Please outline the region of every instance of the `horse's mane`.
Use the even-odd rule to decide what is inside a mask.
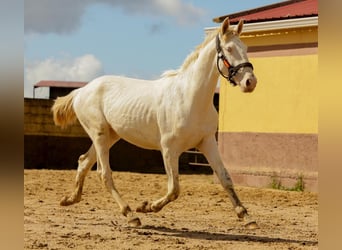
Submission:
[[[218,28],[213,31],[212,31],[207,35],[202,43],[198,45],[192,53],[188,55],[179,69],[175,70],[169,70],[165,71],[162,75],[162,77],[171,77],[175,76],[189,68],[189,67],[199,56],[201,49],[205,47],[218,33],[219,32],[219,28]],[[230,36],[236,34],[235,30],[231,29],[228,30],[230,31],[223,36],[227,39]]]
[[[170,77],[178,75],[178,73],[185,71],[198,57],[201,49],[207,45],[217,34],[219,29],[216,29],[208,34],[205,38],[203,42],[197,46],[193,52],[187,56],[180,68],[176,70],[169,70],[165,71],[162,75],[162,77]]]
[[[203,42],[197,46],[193,52],[188,55],[179,69],[175,70],[168,70],[163,72],[161,76],[164,77],[171,77],[175,76],[189,68],[189,67],[199,56],[201,49],[205,47],[218,33],[220,29],[221,28],[217,28],[209,33],[205,38]],[[230,27],[227,33],[223,35],[223,39],[229,39],[232,35],[236,35],[237,34],[235,30],[231,28]]]
[[[191,54],[187,56],[179,70],[179,71],[183,71],[187,69],[198,57],[201,50],[203,48],[217,35],[218,31],[218,29],[216,30],[211,32],[207,35],[202,43],[198,45],[195,49]]]

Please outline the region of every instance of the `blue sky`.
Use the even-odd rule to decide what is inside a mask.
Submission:
[[[57,0],[25,0],[25,29],[24,52],[25,60],[24,71],[25,97],[32,97],[33,90],[33,84],[41,80],[56,80],[89,81],[98,76],[105,74],[109,74],[148,79],[155,79],[166,70],[178,68],[186,57],[204,38],[204,28],[218,25],[212,22],[213,17],[219,16],[282,1],[280,0],[243,0],[239,1],[219,0],[214,1],[202,0],[193,1],[187,0]],[[48,96],[45,89],[36,91],[36,96],[44,97]]]

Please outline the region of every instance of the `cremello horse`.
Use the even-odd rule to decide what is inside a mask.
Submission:
[[[151,81],[135,79],[117,76],[103,76],[93,80],[85,86],[73,91],[66,96],[57,98],[52,108],[55,124],[64,127],[74,123],[77,118],[93,142],[89,150],[79,157],[75,188],[72,194],[63,198],[59,204],[64,205],[69,205],[80,202],[85,175],[97,161],[97,171],[105,186],[118,204],[123,215],[128,217],[128,222],[134,225],[140,225],[140,221],[119,194],[113,182],[109,160],[109,151],[112,145],[121,138],[131,143],[146,149],[152,149],[161,151],[168,179],[168,190],[165,196],[153,202],[145,202],[135,211],[146,213],[160,211],[164,206],[178,197],[180,190],[179,183],[178,160],[181,153],[191,148],[197,148],[204,154],[228,195],[239,218],[247,217],[247,211],[240,201],[233,187],[232,180],[221,159],[218,151],[215,135],[217,128],[218,116],[213,104],[213,97],[220,72],[233,83],[239,85],[243,92],[252,92],[257,82],[253,72],[253,65],[249,63],[246,51],[247,47],[242,43],[239,37],[243,27],[243,22],[239,22],[235,29],[231,27],[227,18],[218,29],[207,37],[186,59],[181,67],[177,70],[165,72],[160,79]]]

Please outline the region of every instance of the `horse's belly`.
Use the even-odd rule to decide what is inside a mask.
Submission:
[[[119,137],[137,146],[148,149],[160,149],[160,136],[158,126],[154,122],[143,119],[139,119],[139,117],[134,116],[130,116],[126,114],[121,114],[119,119],[111,123],[112,127]]]
[[[160,145],[159,141],[155,135],[153,134],[149,135],[145,133],[141,133],[141,131],[139,130],[129,129],[124,131],[117,131],[116,129],[117,134],[123,139],[130,143],[142,148],[149,149],[159,150],[160,149]]]
[[[125,95],[119,95],[108,102],[105,108],[105,115],[107,120],[118,135],[123,139],[139,147],[150,149],[159,149],[160,135],[157,123],[155,105],[151,96],[147,96],[146,93],[127,92]]]

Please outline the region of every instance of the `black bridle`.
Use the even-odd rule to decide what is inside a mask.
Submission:
[[[236,75],[240,68],[247,67],[254,69],[252,63],[248,62],[246,62],[233,66],[229,63],[226,57],[222,51],[222,49],[220,43],[219,35],[216,36],[216,40],[217,60],[217,68],[220,74],[225,78],[234,86],[238,85],[237,84],[233,78]],[[222,60],[224,65],[227,67],[228,71],[228,75],[223,74],[219,66],[219,62],[220,58]]]

